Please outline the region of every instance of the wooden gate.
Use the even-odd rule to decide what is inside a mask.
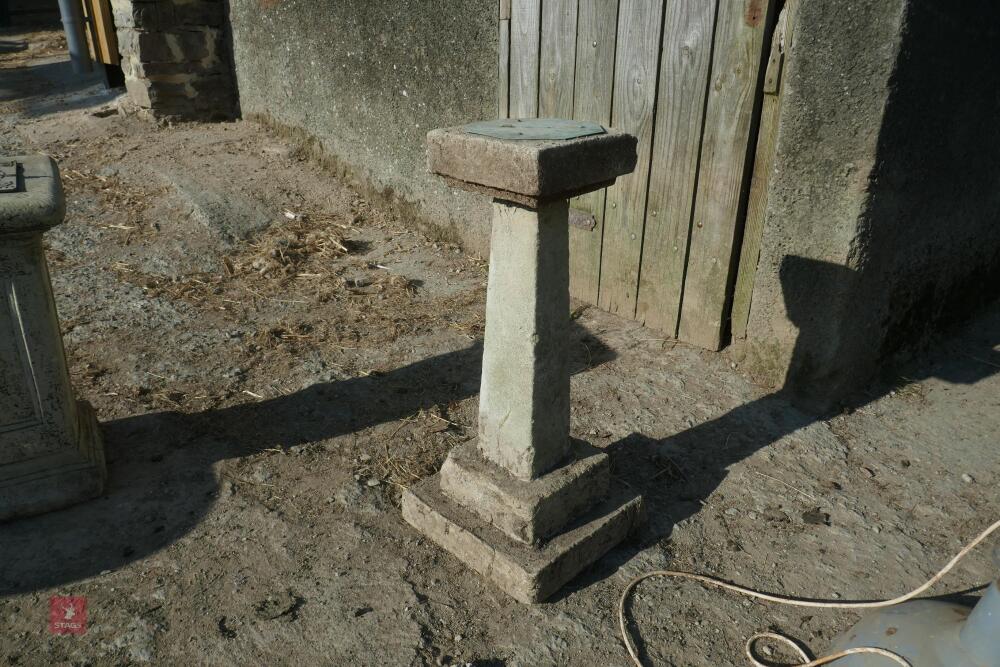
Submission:
[[[760,107],[763,69],[777,0],[500,0],[500,117],[558,117],[594,120],[634,134],[639,138],[637,170],[608,189],[575,199],[572,206],[594,216],[590,224],[571,226],[571,292],[576,297],[708,349],[720,349],[726,340]]]

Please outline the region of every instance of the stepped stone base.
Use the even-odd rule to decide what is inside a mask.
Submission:
[[[103,443],[95,413],[88,403],[79,401],[78,408],[80,439],[78,449],[61,452],[19,463],[0,466],[0,521],[48,512],[94,498],[103,492],[106,476]]]
[[[441,469],[441,488],[445,495],[516,540],[529,544],[536,544],[558,533],[570,522],[607,498],[610,486],[610,467],[607,454],[583,441],[573,441],[569,459],[562,465],[538,479],[527,481],[514,478],[503,469],[483,457],[476,443],[472,441],[456,447],[452,450]]]
[[[402,497],[402,513],[406,521],[481,575],[489,579],[511,596],[524,603],[536,603],[545,600],[578,574],[628,537],[643,520],[642,497],[631,493],[619,494],[595,508],[539,547],[534,547],[515,540],[449,498],[442,492],[440,476],[435,475],[408,489]]]

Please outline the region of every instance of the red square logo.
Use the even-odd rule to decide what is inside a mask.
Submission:
[[[87,615],[87,599],[83,597],[75,597],[53,596],[50,600],[50,616],[49,629],[53,634],[62,635],[82,635],[86,633]]]

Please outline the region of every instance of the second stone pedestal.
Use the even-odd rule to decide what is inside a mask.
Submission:
[[[439,474],[409,489],[403,496],[403,514],[407,521],[521,602],[537,602],[546,598],[624,539],[642,518],[641,498],[626,489],[613,489],[607,455],[586,443],[570,440],[568,197],[603,187],[635,168],[635,137],[575,121],[504,121],[490,125],[436,130],[428,135],[430,169],[453,185],[492,196],[494,203],[478,440],[453,449]]]
[[[63,221],[64,200],[56,164],[47,156],[20,156],[0,159],[0,521],[45,512],[93,498],[102,492],[106,476],[102,441],[93,409],[86,402],[74,400],[57,315],[42,242],[43,232]]]

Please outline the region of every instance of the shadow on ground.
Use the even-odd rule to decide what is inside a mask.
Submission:
[[[54,113],[98,107],[113,99],[121,91],[109,91],[104,88],[102,76],[97,70],[84,74],[76,74],[68,60],[56,59],[52,61],[1,70],[0,80],[0,103],[18,102],[21,107],[18,113],[27,118],[38,118]]]
[[[0,526],[0,595],[61,585],[119,567],[169,546],[199,523],[217,499],[220,483],[213,470],[213,464],[273,449],[314,443],[411,416],[417,411],[462,400],[478,393],[482,352],[481,342],[467,348],[435,356],[390,372],[320,384],[280,398],[199,413],[158,412],[102,424],[110,480],[105,495],[95,501],[42,516],[26,518]],[[573,339],[586,345],[575,345],[574,373],[611,361],[615,355],[581,327],[574,326]],[[121,538],[109,543],[103,536],[116,533]]]
[[[608,576],[637,554],[641,549],[669,535],[675,525],[700,511],[703,503],[723,481],[734,464],[790,434],[835,414],[831,411],[796,407],[803,404],[813,406],[823,395],[823,387],[810,387],[806,392],[789,381],[785,388],[740,406],[723,415],[663,439],[654,439],[636,432],[608,446],[613,473],[643,495],[649,521],[642,543],[620,548],[558,594],[557,600]],[[954,384],[974,384],[1000,371],[1000,310],[1000,302],[992,304],[979,318],[952,337],[938,341],[914,367],[905,369],[908,382],[938,378]],[[850,269],[791,256],[781,269],[787,312],[799,331],[788,374],[799,373],[810,363],[809,351],[817,349],[815,337],[830,335],[827,325],[810,317],[811,308],[798,308],[788,285],[813,277],[834,275],[850,281]],[[837,405],[837,411],[852,412],[882,397],[897,386],[881,380]],[[638,645],[643,661],[651,661],[640,639]],[[961,593],[943,597],[952,601],[967,600]]]
[[[313,443],[406,417],[420,410],[466,398],[478,392],[482,347],[478,345],[435,356],[384,374],[319,384],[283,397],[195,414],[160,411],[104,424],[110,481],[105,497],[53,514],[14,521],[0,528],[0,593],[22,592],[57,586],[119,567],[169,546],[199,523],[217,499],[220,487],[212,465],[265,450]],[[731,465],[822,417],[793,407],[787,391],[779,391],[736,408],[718,418],[657,441],[637,432],[609,446],[614,474],[645,495],[650,521],[647,542],[668,535],[674,524],[699,511],[701,502],[724,480]],[[1000,340],[1000,309],[994,308],[962,336],[963,353],[910,374],[913,379],[937,377],[956,383],[974,383],[1000,370],[1000,354],[993,349]],[[563,592],[562,597],[607,576],[635,554],[637,545],[617,550]],[[589,351],[575,359],[575,372],[585,371],[615,356],[577,326],[573,339],[585,342]],[[892,389],[887,385],[856,398],[848,408],[862,406]],[[677,469],[664,476],[661,461],[677,462]],[[800,344],[809,343],[809,328],[800,331]],[[108,542],[108,533],[121,536]]]

